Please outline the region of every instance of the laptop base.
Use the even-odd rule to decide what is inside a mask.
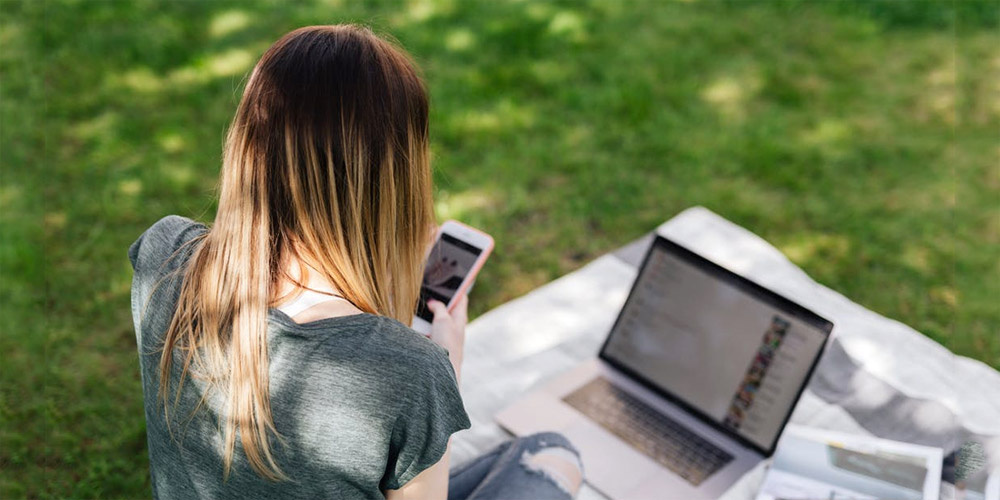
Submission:
[[[518,436],[545,431],[561,432],[580,450],[584,469],[584,479],[592,487],[613,499],[677,498],[704,499],[718,498],[748,471],[765,458],[758,453],[742,446],[641,386],[598,359],[592,359],[555,378],[497,414],[496,420],[504,428]],[[733,457],[731,460],[696,486],[635,448],[563,400],[567,396],[598,378],[602,377],[655,410],[665,415]]]

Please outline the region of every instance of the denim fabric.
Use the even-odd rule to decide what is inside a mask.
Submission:
[[[563,500],[572,499],[571,495],[555,484],[552,480],[538,472],[526,468],[522,463],[522,458],[526,452],[531,455],[546,447],[561,447],[579,456],[578,450],[563,436],[557,433],[547,432],[519,438],[507,442],[471,461],[451,471],[449,485],[448,500]]]

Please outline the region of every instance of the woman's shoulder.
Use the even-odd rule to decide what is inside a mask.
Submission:
[[[394,319],[382,316],[378,316],[380,324],[379,333],[386,345],[387,351],[399,356],[430,360],[439,364],[443,362],[448,363],[448,351],[429,339],[429,338]]]
[[[456,430],[469,426],[454,370],[450,361],[448,351],[423,335],[394,319],[378,316],[378,331],[376,344],[379,352],[377,365],[383,367],[382,380],[393,384],[392,394],[406,405],[407,418],[422,421],[425,426],[428,418],[438,421],[445,421]]]
[[[169,215],[162,218],[147,229],[131,244],[128,250],[128,255],[134,270],[138,271],[142,269],[159,268],[184,245],[207,231],[206,226],[188,218],[176,215]]]
[[[356,333],[364,333],[360,335],[352,335],[351,348],[353,357],[363,358],[373,366],[379,366],[380,378],[393,380],[401,386],[436,384],[455,384],[455,378],[447,351],[423,335],[394,319],[374,314],[357,315],[358,321],[349,321]],[[340,357],[345,346],[343,334],[345,325],[341,325],[340,331],[324,336],[332,357]]]

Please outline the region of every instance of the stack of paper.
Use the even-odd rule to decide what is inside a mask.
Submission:
[[[757,500],[802,499],[865,499],[934,500],[939,498],[941,484],[942,450],[937,448],[789,425],[781,439],[774,460],[757,496]]]

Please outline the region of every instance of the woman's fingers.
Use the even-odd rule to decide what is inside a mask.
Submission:
[[[434,321],[436,322],[439,317],[446,318],[450,317],[447,307],[444,303],[436,300],[430,300],[426,303],[428,308],[434,315]]]
[[[434,314],[434,322],[438,321],[438,318],[454,320],[457,324],[464,325],[467,323],[467,319],[468,299],[467,294],[462,293],[452,307],[450,311],[444,303],[432,299],[427,302],[428,309]]]

